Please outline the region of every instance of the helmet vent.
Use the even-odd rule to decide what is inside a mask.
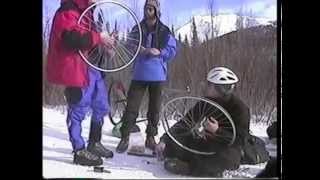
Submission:
[[[211,79],[218,75],[219,74],[214,74],[214,75],[209,78]]]
[[[228,74],[232,75],[234,74],[228,71],[227,72]]]

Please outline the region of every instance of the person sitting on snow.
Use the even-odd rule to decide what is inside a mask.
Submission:
[[[249,134],[249,128],[250,114],[248,106],[241,100],[233,94],[238,78],[232,71],[224,67],[215,67],[207,75],[208,86],[207,90],[208,94],[207,98],[221,105],[230,115],[235,124],[236,132],[236,137],[234,143],[230,146],[215,139],[215,134],[226,134],[225,129],[218,127],[221,126],[213,116],[206,117],[208,121],[205,126],[206,135],[204,139],[194,138],[192,135],[188,136],[183,136],[180,142],[184,141],[184,145],[191,147],[192,144],[197,146],[198,150],[200,146],[204,152],[205,151],[211,148],[215,149],[216,154],[210,155],[201,155],[192,153],[185,150],[178,146],[166,133],[160,138],[160,142],[156,146],[155,151],[159,160],[165,160],[164,165],[165,169],[173,173],[185,175],[208,177],[221,177],[224,170],[234,170],[239,168],[242,154],[241,153],[241,147],[244,143],[245,139]],[[184,131],[186,124],[182,120],[173,125],[169,130],[173,136]],[[196,117],[200,117],[199,112],[197,113],[199,102],[188,112],[194,111],[194,120],[196,121]]]

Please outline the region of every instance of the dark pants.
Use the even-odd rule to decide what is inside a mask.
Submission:
[[[183,149],[173,142],[169,141],[166,145],[164,152],[164,156],[167,158],[176,158],[184,162],[189,164],[190,170],[187,174],[192,176],[203,177],[221,177],[224,170],[233,170],[238,169],[240,165],[241,153],[240,149],[238,146],[226,148],[226,149],[217,154],[208,156],[204,155],[200,155],[189,152]]]
[[[159,121],[159,114],[161,106],[161,97],[163,82],[154,82],[136,81],[132,81],[129,89],[126,109],[124,114],[121,120],[123,123],[120,129],[122,137],[126,137],[129,136],[130,130],[134,126],[136,122],[136,118],[138,117],[139,113],[139,109],[144,95],[147,88],[149,94],[149,100],[147,117],[148,119],[148,124],[146,130],[147,136],[156,136],[158,132],[157,126]]]

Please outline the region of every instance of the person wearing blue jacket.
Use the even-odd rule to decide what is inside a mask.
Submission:
[[[149,92],[149,100],[147,117],[148,119],[148,124],[146,130],[146,139],[145,146],[150,149],[154,150],[156,143],[154,137],[158,132],[157,125],[159,121],[159,113],[161,105],[161,95],[164,83],[167,81],[167,70],[168,63],[176,56],[176,41],[169,28],[160,21],[160,4],[158,0],[147,0],[144,7],[144,18],[140,23],[142,30],[142,48],[133,65],[133,76],[128,93],[127,105],[123,116],[121,120],[123,123],[120,129],[121,135],[121,140],[116,148],[116,152],[121,153],[125,152],[129,145],[129,139],[130,131],[134,126],[139,113],[139,109],[146,90]],[[137,26],[132,29],[131,34],[133,37],[138,35]]]

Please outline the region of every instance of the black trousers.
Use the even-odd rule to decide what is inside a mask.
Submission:
[[[162,100],[161,96],[164,82],[158,82],[136,81],[132,80],[130,86],[128,94],[127,105],[123,116],[121,120],[123,123],[120,129],[122,137],[129,136],[130,130],[134,126],[136,122],[136,118],[138,117],[141,103],[146,90],[148,90],[149,94],[148,113],[147,111],[148,124],[146,130],[147,136],[156,136],[158,132],[158,127],[157,127],[159,120],[160,114],[159,116],[161,105],[161,100]]]
[[[223,170],[234,170],[239,168],[241,156],[240,147],[236,146],[227,148],[219,153],[210,156],[194,154],[183,149],[178,145],[171,140],[165,144],[166,146],[164,152],[164,156],[167,158],[176,158],[184,162],[189,164],[190,170],[189,175],[199,177],[222,177]]]

